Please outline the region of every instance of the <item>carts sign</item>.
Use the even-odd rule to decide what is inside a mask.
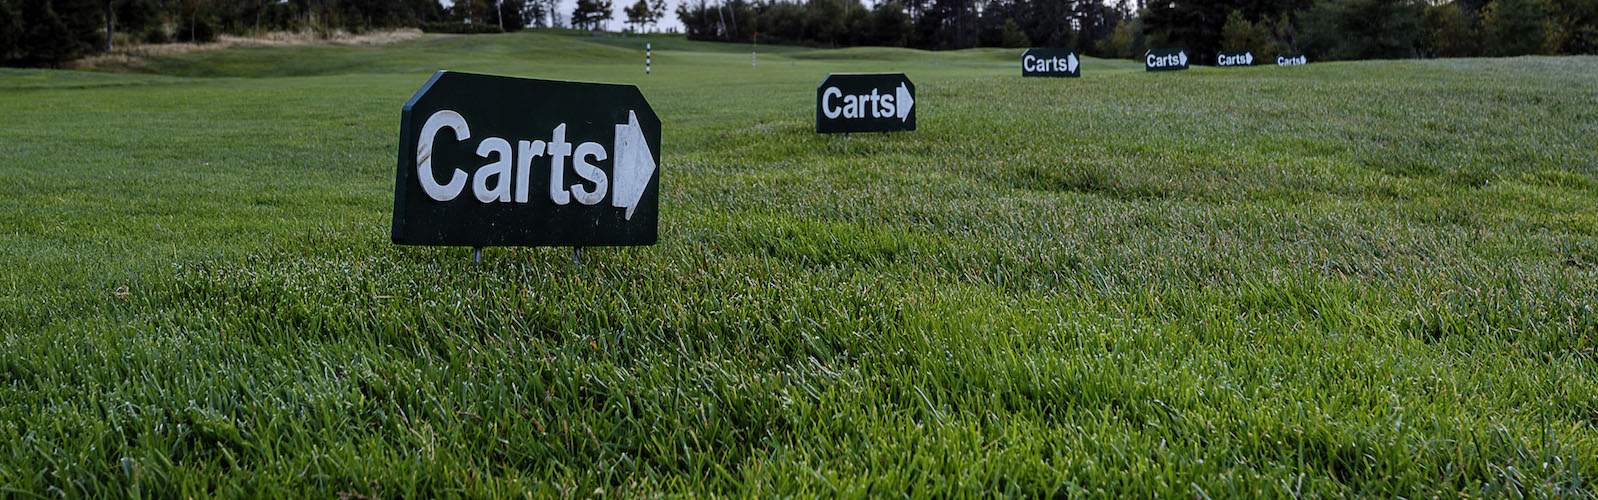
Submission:
[[[1188,69],[1188,56],[1183,49],[1157,49],[1146,52],[1146,71],[1165,71],[1184,70]]]
[[[817,89],[816,132],[821,133],[877,132],[916,130],[914,103],[915,87],[904,74],[889,74],[830,74]]]
[[[1247,66],[1252,65],[1254,61],[1254,57],[1251,52],[1245,51],[1243,52],[1220,52],[1217,57],[1217,66],[1225,67],[1238,66]]]
[[[1032,48],[1024,53],[1022,61],[1023,77],[1080,77],[1079,64],[1079,58],[1074,51],[1064,49]]]
[[[1277,56],[1277,64],[1280,66],[1303,65],[1307,64],[1307,58],[1304,54],[1298,53],[1300,54],[1282,54]]]
[[[439,71],[403,106],[391,236],[396,244],[472,246],[593,246],[650,245],[656,242],[661,127],[659,119],[635,86],[553,81]]]

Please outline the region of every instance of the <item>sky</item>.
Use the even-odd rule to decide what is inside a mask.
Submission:
[[[667,31],[674,30],[678,32],[683,31],[683,26],[676,16],[676,7],[683,0],[667,0],[667,13],[657,24],[655,28],[658,31]],[[619,31],[626,28],[624,10],[638,0],[612,0],[614,15],[607,28],[613,31]],[[570,15],[575,6],[576,0],[559,0],[558,10],[562,19],[569,23]],[[445,7],[453,6],[453,0],[440,0]],[[1115,0],[1101,0],[1106,4],[1113,5]],[[863,2],[869,6],[875,3],[870,0]]]
[[[675,30],[679,32],[683,31],[683,26],[676,16],[675,9],[681,0],[667,0],[667,14],[657,23],[655,30],[662,31]],[[614,14],[607,28],[613,31],[619,31],[628,27],[625,23],[626,17],[624,10],[638,0],[611,0]],[[560,17],[568,23],[571,13],[575,6],[576,0],[559,0],[558,8]],[[453,5],[453,0],[440,0],[441,4],[447,8]]]

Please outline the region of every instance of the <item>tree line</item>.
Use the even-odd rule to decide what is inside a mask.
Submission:
[[[869,8],[859,0],[685,0],[676,10],[690,39],[740,42],[783,43],[830,47],[868,45],[944,49],[1043,46],[1068,48],[1100,57],[1136,58],[1150,48],[1181,47],[1207,61],[1220,51],[1247,50],[1270,59],[1280,53],[1305,53],[1318,60],[1433,57],[1506,56],[1533,54],[1592,54],[1598,51],[1598,0],[1182,0],[1105,2],[1100,0],[880,0]]]
[[[1139,57],[1147,48],[1182,47],[1204,60],[1223,50],[1250,50],[1268,59],[1278,53],[1307,53],[1315,60],[1598,53],[1598,0],[1115,0],[877,0],[869,7],[860,0],[681,0],[674,11],[690,39],[836,47],[866,45],[943,49],[1044,46],[1070,48],[1089,55],[1124,58]],[[112,48],[118,43],[206,42],[220,35],[285,31],[352,32],[407,27],[446,32],[500,32],[532,27],[607,28],[612,16],[612,0],[578,0],[568,19],[556,11],[557,0],[456,0],[448,9],[436,0],[0,0],[0,65],[50,66]],[[626,26],[633,31],[652,30],[667,13],[666,0],[637,0],[624,9]]]
[[[337,31],[352,33],[399,28],[421,28],[427,31],[466,33],[513,31],[530,27],[560,27],[568,25],[556,10],[558,0],[457,0],[447,9],[437,0],[0,0],[0,64],[14,66],[58,66],[63,62],[111,49],[122,43],[210,42],[222,35],[246,35],[273,32],[315,32],[327,35]],[[599,28],[610,16],[610,0],[579,0],[589,11],[573,12],[572,24]],[[666,12],[662,0],[654,0],[659,4],[653,12]],[[603,15],[591,11],[603,7]],[[649,24],[661,19],[655,14]]]

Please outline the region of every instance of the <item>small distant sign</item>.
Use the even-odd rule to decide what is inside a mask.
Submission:
[[[1080,61],[1077,54],[1073,51],[1066,49],[1044,48],[1031,48],[1024,53],[1022,60],[1022,77],[1080,77],[1079,65]]]
[[[1161,49],[1151,50],[1146,53],[1146,71],[1172,71],[1188,69],[1189,58],[1184,49],[1176,48],[1172,49]]]
[[[1254,64],[1254,57],[1252,53],[1248,51],[1238,52],[1223,52],[1218,53],[1217,60],[1217,66],[1225,67],[1242,66],[1249,66]]]
[[[544,80],[439,71],[403,106],[391,236],[395,244],[463,246],[599,246],[650,245],[656,243],[661,122],[636,86]]]
[[[1282,66],[1303,65],[1307,64],[1307,57],[1301,53],[1295,54],[1280,54],[1277,58],[1277,65]]]
[[[817,133],[833,133],[911,131],[916,129],[914,85],[903,73],[883,73],[879,74],[830,74],[817,88],[816,129]]]

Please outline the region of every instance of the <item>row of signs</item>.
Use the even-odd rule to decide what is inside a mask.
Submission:
[[[621,246],[654,244],[657,239],[661,122],[636,86],[532,79],[439,71],[402,108],[391,239],[397,244],[452,246]],[[915,86],[904,74],[830,74],[816,89],[816,131],[820,133],[890,132],[916,130]],[[1023,77],[1079,77],[1081,60],[1075,52],[1063,49],[1030,49],[1022,57]],[[1190,60],[1183,49],[1149,50],[1145,67],[1150,71],[1183,70]],[[1222,52],[1217,66],[1253,65],[1253,54]],[[1278,56],[1279,65],[1306,64],[1302,54]]]
[[[442,71],[435,73],[402,108],[391,237],[395,244],[445,246],[618,246],[651,245],[657,241],[661,122],[636,86],[531,79]],[[817,88],[817,133],[882,132],[915,130],[915,86],[904,74],[832,74]]]
[[[531,79],[439,71],[402,107],[391,238],[395,244],[446,246],[617,246],[650,245],[657,241],[661,121],[635,86]],[[915,85],[903,74],[829,74],[817,89],[816,128],[819,133],[880,132],[915,130]]]
[[[1159,49],[1148,51],[1145,57],[1145,70],[1150,71],[1167,71],[1184,70],[1189,68],[1189,58],[1184,49]],[[1215,65],[1222,67],[1250,66],[1255,64],[1257,58],[1249,51],[1235,52],[1223,51],[1217,54]],[[1300,65],[1307,64],[1307,57],[1302,54],[1279,54],[1276,60],[1277,65],[1281,66]]]
[[[1022,76],[1027,77],[1080,77],[1080,60],[1076,52],[1066,49],[1033,48],[1026,51],[1022,58]],[[1158,49],[1147,51],[1145,58],[1145,67],[1147,71],[1172,71],[1189,69],[1190,57],[1184,49],[1176,49]],[[1246,52],[1220,52],[1215,62],[1217,66],[1226,67],[1255,65],[1254,54]],[[1277,57],[1277,64],[1282,66],[1307,64],[1307,58],[1302,54],[1282,54]]]
[[[1217,57],[1216,65],[1224,67],[1253,65],[1255,61],[1255,56],[1250,52],[1245,51],[1241,52],[1220,52]],[[1302,65],[1307,64],[1307,57],[1302,54],[1279,54],[1276,59],[1276,65],[1283,66]]]

